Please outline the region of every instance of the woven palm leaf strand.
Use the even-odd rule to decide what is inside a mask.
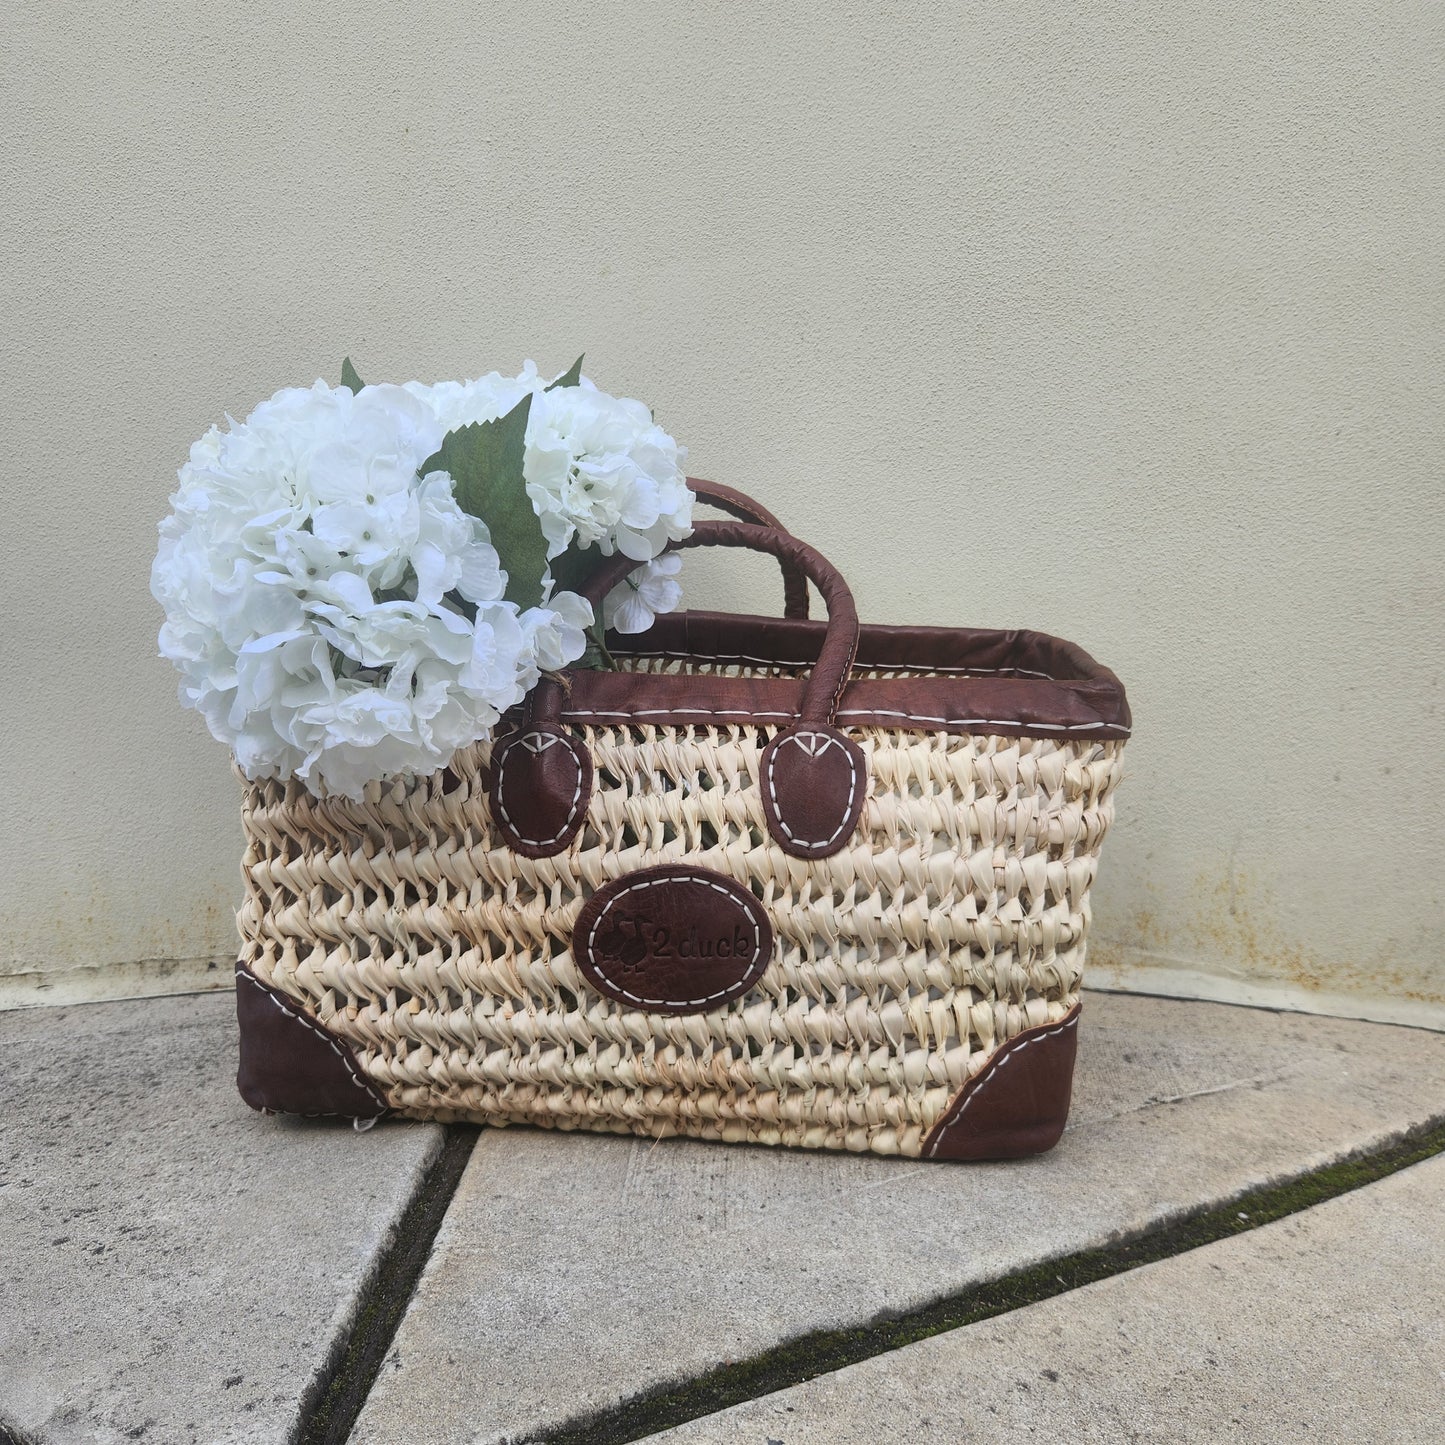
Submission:
[[[770,840],[754,778],[771,727],[607,727],[577,730],[593,756],[597,779],[583,831],[564,854],[535,861],[513,854],[491,829],[485,783],[489,746],[477,746],[431,777],[371,787],[364,802],[314,798],[295,782],[245,784],[246,898],[239,915],[244,963],[346,1041],[393,1109],[414,1117],[711,1138],[913,1155],[958,1090],[1012,1036],[1063,1017],[1078,999],[1095,865],[1112,813],[1123,743],[851,729],[869,759],[870,793],[852,843],[827,860],[792,859]],[[676,1016],[630,1010],[590,989],[568,951],[580,907],[602,884],[643,867],[683,861],[747,885],[768,912],[776,936],[772,965],[748,995],[713,1013]]]

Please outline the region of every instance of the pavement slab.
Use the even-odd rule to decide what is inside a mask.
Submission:
[[[652,1445],[878,1445],[908,1441],[1251,1442],[1297,1441],[1439,1445],[1445,1411],[1445,1158],[1439,1157],[1265,1227],[910,1346],[648,1438]]]
[[[1072,1123],[1055,1152],[1006,1164],[928,1165],[894,1159],[521,1130],[483,1131],[414,1297],[351,1438],[353,1445],[439,1445],[531,1438],[817,1331],[854,1327],[1228,1201],[1243,1191],[1292,1177],[1445,1117],[1445,1037],[1427,1031],[1186,1001],[1097,994],[1086,995]]]
[[[369,1273],[443,1141],[438,1126],[383,1123],[360,1135],[346,1122],[263,1119],[236,1095],[234,997],[228,994],[0,1012],[0,1424],[25,1441],[176,1445],[287,1441],[347,1327]]]

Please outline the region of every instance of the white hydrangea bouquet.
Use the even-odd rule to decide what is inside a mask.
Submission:
[[[300,778],[311,792],[360,799],[369,782],[432,772],[490,731],[547,670],[604,661],[603,626],[636,633],[681,601],[678,556],[663,549],[690,534],[693,497],[681,469],[686,454],[640,402],[612,397],[581,375],[580,360],[549,384],[530,362],[515,379],[493,374],[467,383],[364,385],[347,359],[339,387],[284,388],[225,431],[214,427],[193,446],[160,532],[150,589],[167,614],[158,645],[181,672],[180,697],[233,752],[247,778]],[[644,564],[606,600],[601,620],[574,587],[601,558],[617,552]]]

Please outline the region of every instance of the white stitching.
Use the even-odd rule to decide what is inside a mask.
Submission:
[[[764,783],[772,802],[773,812],[779,825],[790,840],[799,847],[818,850],[828,847],[841,835],[851,816],[858,785],[858,768],[853,752],[838,738],[817,730],[800,730],[780,735],[770,750]],[[777,794],[774,771],[777,754],[781,746],[791,741],[805,751],[802,737],[822,737],[825,746],[810,756],[821,757],[832,745],[841,747],[848,762],[850,783],[847,802],[840,822],[829,837],[821,841],[799,839],[787,825]]]
[[[759,665],[806,668],[814,666],[816,659],[796,659],[705,651],[683,652],[658,649],[648,649],[627,653],[630,657],[733,663],[754,663]],[[973,675],[1026,677],[1057,682],[1071,679],[1060,679],[1049,673],[1019,668],[993,668],[933,665],[916,669],[914,664],[871,662],[862,665],[865,670],[892,670],[917,671],[926,674]]]
[[[569,717],[627,718],[646,716],[658,716],[673,717],[682,714],[693,714],[711,717],[734,716],[749,720],[761,717],[771,717],[795,720],[799,715],[794,711],[772,710],[717,710],[669,707],[656,709],[636,709],[623,712],[618,710],[594,710],[570,708],[565,709],[564,716]]]
[[[653,999],[637,996],[624,988],[605,973],[593,954],[593,943],[597,928],[614,904],[632,892],[673,882],[696,882],[721,893],[736,905],[739,901],[737,893],[703,875],[685,872],[674,872],[665,877],[636,882],[621,890],[606,901],[588,928],[584,946],[588,961],[598,977],[629,1000],[642,1006],[664,1005],[693,1007],[708,1003],[731,993],[736,997],[747,991],[766,970],[770,960],[762,955],[761,932],[752,911],[743,906],[740,910],[747,918],[753,933],[753,951],[759,958],[737,981],[721,990],[700,999]]]
[[[538,729],[519,734],[503,744],[501,757],[496,761],[497,773],[496,800],[498,809],[508,826],[519,841],[531,847],[548,847],[562,839],[576,823],[583,771],[573,746],[567,749],[576,773],[574,792],[562,828],[550,838],[539,840],[525,836],[506,808],[503,796],[506,758],[512,748],[521,742],[536,756],[553,742],[564,741],[554,733],[542,748],[532,748],[527,739],[549,737]]]
[[[879,709],[852,709],[840,711],[839,716],[866,716],[896,717],[912,721],[954,725],[1018,727],[1035,731],[1064,732],[1109,730],[1128,736],[1131,730],[1121,725],[1098,722],[1072,725],[1061,725],[1031,722],[1020,719],[945,718]]]
[[[842,696],[852,677],[852,672],[861,638],[855,611],[853,620],[854,630],[849,654],[845,665],[840,672],[838,683],[832,695],[826,721],[831,726],[836,720],[836,715]]]
[[[897,718],[904,721],[935,724],[942,726],[1001,727],[1024,729],[1026,735],[1041,733],[1089,732],[1128,737],[1132,730],[1122,725],[1099,722],[1073,725],[1062,725],[1011,719],[992,719],[937,717],[906,712],[871,708],[839,709],[837,718],[867,719],[877,717]],[[607,710],[566,708],[563,716],[568,719],[591,718],[623,723],[635,717],[657,716],[679,719],[696,716],[717,720],[734,720],[744,723],[763,718],[797,719],[798,713],[790,711],[750,709],[710,709],[672,707],[659,709]]]
[[[1065,1021],[1050,1031],[1018,1036],[1000,1047],[996,1058],[982,1074],[965,1085],[969,1092],[957,1114],[944,1125],[926,1157],[935,1158],[949,1131],[962,1119],[968,1108],[979,1095],[994,1074],[1014,1056],[1020,1053],[1033,1042],[1054,1037],[1078,1026],[1079,1012],[1075,1012]]]
[[[248,981],[285,1015],[295,1019],[314,1032],[328,1044],[341,1060],[351,1075],[353,1083],[364,1091],[373,1102],[378,1102],[374,1088],[339,1041],[309,1015],[292,1008],[283,1002],[276,992],[265,985],[247,970],[238,967],[237,979]],[[305,1117],[356,1117],[331,1113],[309,1115]]]

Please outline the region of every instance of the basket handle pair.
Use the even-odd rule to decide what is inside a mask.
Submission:
[[[857,824],[867,792],[867,763],[860,747],[834,726],[838,707],[851,675],[859,640],[859,623],[852,594],[839,571],[812,547],[777,527],[732,520],[699,522],[690,537],[671,545],[670,551],[706,546],[737,547],[775,555],[786,573],[810,580],[821,593],[829,615],[823,643],[805,687],[798,719],[777,731],[760,754],[757,779],[769,832],[783,851],[806,860],[830,856],[844,847]],[[592,788],[593,763],[586,745],[563,724],[564,686],[554,677],[544,676],[527,696],[520,728],[499,742],[492,755],[491,801],[494,822],[513,850],[532,858],[553,856],[567,849],[582,827]],[[617,556],[606,559],[579,590],[598,610],[604,597],[638,565],[633,559]],[[699,710],[706,708],[707,679],[696,678]]]

